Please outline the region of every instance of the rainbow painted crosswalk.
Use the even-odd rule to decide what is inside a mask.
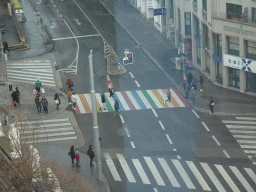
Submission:
[[[109,92],[105,92],[106,104],[106,110],[101,111],[100,106],[102,105],[101,100],[101,93],[96,93],[96,99],[97,111],[98,113],[107,112],[114,112],[114,99],[118,99],[120,111],[136,110],[145,109],[164,108],[185,107],[189,107],[189,105],[186,101],[176,89],[171,89],[171,102],[164,103],[167,99],[166,93],[166,89],[153,89],[151,90],[142,90],[126,91],[114,92],[113,97],[109,97]],[[76,94],[77,101],[76,106],[76,113],[79,114],[91,113],[92,111],[91,94]]]

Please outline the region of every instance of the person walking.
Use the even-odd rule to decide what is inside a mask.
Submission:
[[[16,89],[14,89],[11,95],[13,101],[12,102],[16,108],[17,106],[17,96]]]
[[[184,98],[189,99],[189,96],[190,86],[187,81],[185,81],[185,85],[184,88],[186,96],[186,97]]]
[[[196,101],[196,93],[193,86],[192,88],[191,86],[191,100],[193,104],[193,107],[195,105]]]
[[[66,83],[66,84],[68,87],[69,88],[72,90],[73,84],[71,77],[67,76]]]
[[[38,77],[37,80],[35,83],[35,85],[36,91],[40,93],[40,89],[42,86],[42,84],[40,80],[39,79]]]
[[[109,79],[108,81],[108,85],[110,96],[111,98],[114,94],[113,93],[113,85],[111,81]]]
[[[71,102],[71,89],[69,88],[66,90],[69,104],[73,104]]]
[[[94,146],[90,145],[88,150],[87,151],[87,155],[89,156],[90,160],[90,166],[93,166],[92,161],[93,163],[93,159],[95,156],[93,149],[93,147]]]
[[[76,166],[79,166],[80,164],[80,154],[79,156],[80,152],[78,151],[76,151],[74,156],[76,160]]]
[[[70,153],[69,153],[71,157],[72,163],[74,165],[75,154],[74,145],[72,145],[70,149]]]
[[[210,111],[211,109],[210,114],[212,114],[214,113],[214,101],[211,95],[210,100],[209,107]]]
[[[167,100],[169,102],[171,102],[171,90],[170,86],[169,86],[166,91],[167,99],[165,102],[166,104]]]
[[[8,50],[10,52],[8,45],[8,43],[4,40],[3,39],[3,44],[4,48],[3,52],[5,53],[5,50]]]
[[[56,93],[54,97],[55,104],[57,105],[57,110],[59,110],[59,105],[61,104],[60,99],[58,93]]]
[[[187,75],[187,80],[189,85],[190,85],[193,79],[193,76],[191,72],[190,71]]]
[[[203,85],[204,81],[202,76],[200,76],[200,84],[201,88],[200,91],[203,91]]]
[[[76,97],[75,92],[73,92],[71,98],[73,105],[72,109],[73,108],[75,111],[76,109]]]
[[[121,114],[119,107],[119,104],[117,100],[115,98],[114,102],[115,100],[114,106],[114,110],[115,108],[114,113],[114,118],[116,116],[116,112],[119,112]]]
[[[43,95],[41,102],[43,106],[44,110],[45,111],[43,112],[48,114],[48,101]]]
[[[20,96],[19,87],[16,87],[16,91],[17,99],[17,104],[19,107],[20,103]]]
[[[192,81],[191,84],[191,89],[193,87],[196,93],[197,89],[197,84],[196,83]]]
[[[39,97],[39,95],[36,95],[35,99],[35,103],[38,111],[40,114],[41,110],[41,103]]]
[[[102,93],[101,97],[102,105],[100,109],[102,110],[106,110],[106,106],[105,102],[106,102],[104,93]]]

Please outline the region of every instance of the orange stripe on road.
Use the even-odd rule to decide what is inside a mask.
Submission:
[[[180,107],[173,97],[171,95],[171,102],[174,106],[175,107]],[[162,89],[165,94],[166,94],[166,90],[168,89]]]
[[[86,113],[91,113],[91,111],[87,102],[83,94],[79,94],[80,99],[85,109]]]

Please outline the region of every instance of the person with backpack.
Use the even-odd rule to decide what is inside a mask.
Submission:
[[[78,151],[76,151],[74,156],[76,160],[76,165],[79,166],[80,162],[80,154],[79,156],[80,152]]]
[[[74,145],[72,145],[70,149],[69,155],[71,156],[72,164],[74,165],[75,154]]]
[[[56,93],[54,99],[55,103],[57,106],[57,110],[59,110],[60,100],[58,93]]]
[[[90,145],[88,150],[87,151],[87,155],[89,156],[90,160],[90,166],[93,166],[92,161],[93,163],[93,159],[95,156],[93,149],[93,147],[94,146]]]
[[[106,106],[105,102],[106,102],[104,93],[102,93],[101,97],[102,105],[100,109],[101,110],[106,110]]]
[[[38,77],[37,80],[35,83],[35,87],[37,92],[40,92],[40,88],[42,87],[42,84],[40,80],[39,79]]]
[[[43,95],[41,102],[43,106],[44,110],[45,111],[43,112],[48,114],[48,101]]]

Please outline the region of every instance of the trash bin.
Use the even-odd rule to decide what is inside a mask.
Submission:
[[[16,9],[15,12],[15,16],[18,22],[23,22],[24,20],[24,16],[23,18],[24,13],[23,15],[23,10],[21,9]]]

